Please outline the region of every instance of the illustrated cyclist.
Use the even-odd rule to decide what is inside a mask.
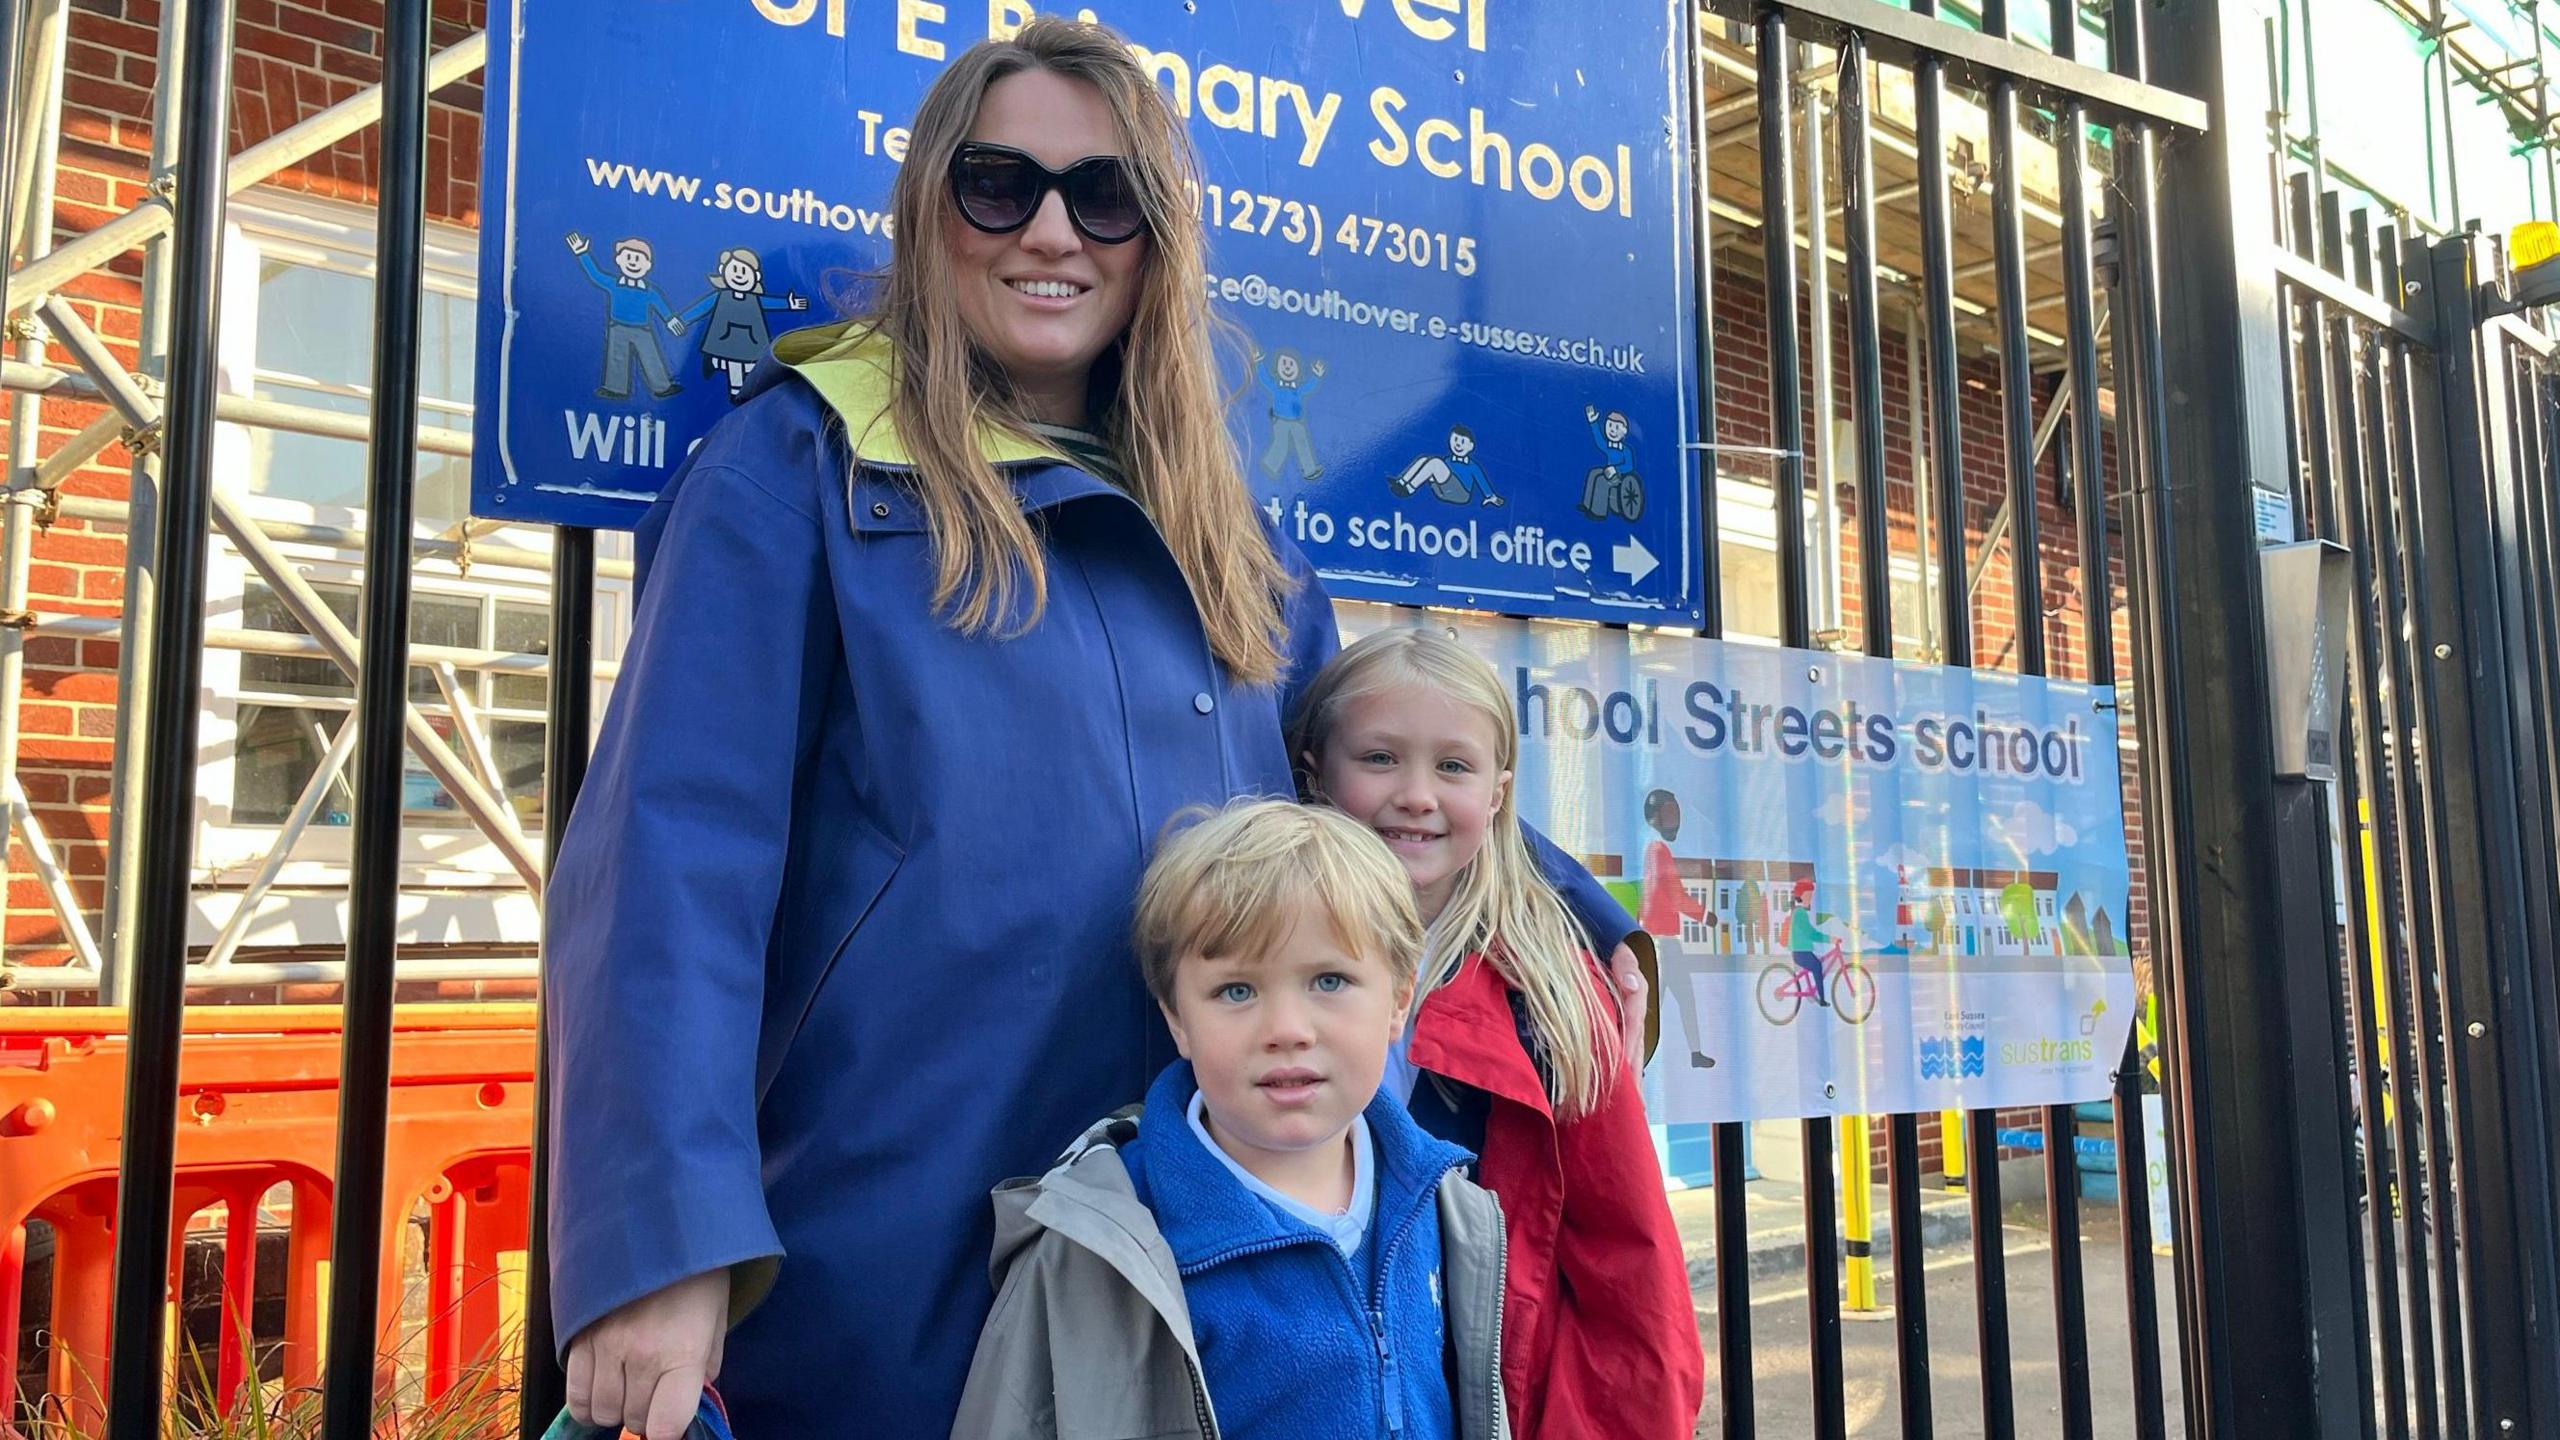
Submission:
[[[1830,1003],[1824,993],[1821,952],[1832,939],[1815,920],[1813,912],[1814,881],[1806,876],[1795,881],[1787,927],[1787,941],[1794,963],[1806,973],[1806,988],[1815,1004],[1830,1008]]]

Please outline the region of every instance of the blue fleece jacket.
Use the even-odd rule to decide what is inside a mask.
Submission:
[[[1323,1440],[1327,1437],[1389,1437],[1393,1440],[1452,1440],[1457,1423],[1446,1374],[1437,1189],[1445,1174],[1471,1160],[1464,1151],[1423,1134],[1401,1104],[1382,1094],[1366,1108],[1376,1169],[1375,1212],[1359,1253],[1347,1260],[1327,1235],[1278,1211],[1247,1191],[1199,1141],[1184,1117],[1197,1083],[1189,1062],[1175,1062],[1151,1086],[1136,1141],[1120,1152],[1139,1197],[1151,1210],[1180,1270],[1207,1386],[1222,1435],[1231,1440]]]

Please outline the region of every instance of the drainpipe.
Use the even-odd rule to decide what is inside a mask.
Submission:
[[[1840,430],[1835,421],[1832,296],[1829,274],[1829,212],[1824,130],[1825,93],[1809,86],[1804,97],[1806,212],[1811,235],[1810,304],[1815,454],[1808,459],[1807,472],[1812,478],[1816,521],[1816,573],[1822,580],[1816,592],[1816,632],[1838,630],[1843,606],[1840,569],[1841,525],[1834,481]]]
[[[1910,472],[1912,477],[1917,569],[1921,594],[1922,636],[1933,657],[1941,653],[1936,595],[1940,581],[1933,564],[1933,485],[1923,421],[1929,410],[1922,367],[1923,321],[1917,304],[1905,308],[1906,400],[1909,422]]]

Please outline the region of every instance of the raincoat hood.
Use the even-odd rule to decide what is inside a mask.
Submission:
[[[914,469],[916,457],[897,430],[892,415],[897,359],[894,342],[860,319],[803,328],[776,338],[771,349],[780,366],[808,383],[842,425],[858,464],[883,469]],[[979,432],[980,451],[994,465],[1073,464],[1071,458],[1034,438],[998,426],[982,425]]]
[[[1148,1208],[1139,1200],[1117,1147],[1135,1138],[1135,1118],[1143,1107],[1131,1106],[1090,1127],[1045,1175],[1008,1181],[994,1190],[995,1238],[990,1265],[990,1281],[999,1286],[1014,1262],[1046,1232],[1053,1232],[1108,1263],[1164,1320],[1196,1362],[1196,1351],[1176,1260]]]

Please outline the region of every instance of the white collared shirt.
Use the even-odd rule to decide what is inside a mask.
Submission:
[[[1305,1204],[1273,1188],[1249,1172],[1217,1143],[1204,1125],[1204,1095],[1195,1091],[1187,1110],[1188,1122],[1202,1144],[1247,1190],[1286,1218],[1294,1219],[1330,1237],[1347,1260],[1356,1255],[1364,1239],[1374,1205],[1374,1173],[1371,1135],[1364,1116],[1355,1116],[1350,1127],[1353,1144],[1353,1189],[1348,1209],[1331,1214]]]

